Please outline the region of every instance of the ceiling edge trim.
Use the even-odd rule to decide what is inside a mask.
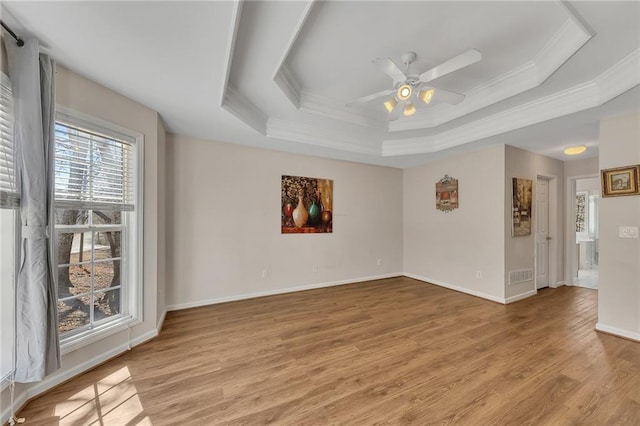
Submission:
[[[272,138],[296,142],[323,148],[327,148],[361,154],[371,155],[381,157],[381,149],[363,145],[359,139],[347,137],[343,133],[331,132],[326,129],[320,130],[315,126],[274,118],[269,118],[267,122],[266,136]]]
[[[260,109],[231,85],[227,85],[227,89],[224,101],[223,99],[222,107],[246,124],[261,134],[266,136],[267,130],[267,124],[268,116]]]
[[[282,64],[278,71],[274,77],[274,81],[285,95],[295,107],[297,109],[299,109],[301,104],[301,94],[302,90],[300,85],[291,72],[286,64]]]
[[[385,140],[382,144],[382,156],[392,156],[429,153],[443,150],[517,129],[601,105],[630,89],[640,84],[640,75],[637,71],[640,66],[640,49],[637,49],[595,79],[572,87],[563,91],[547,96],[456,128],[449,131],[427,137],[398,140]]]
[[[423,114],[412,119],[389,122],[388,127],[389,132],[426,129],[438,126],[541,85],[587,42],[593,35],[582,26],[577,24],[574,18],[570,17],[537,54],[534,59],[487,82],[468,91],[465,100],[455,107],[448,105],[440,105],[429,114]],[[569,9],[565,9],[567,13],[571,13]]]
[[[385,129],[384,123],[385,117],[382,113],[377,119],[374,115],[367,114],[354,108],[349,108],[330,98],[319,95],[303,89],[301,93],[299,110],[332,119],[369,128]]]
[[[297,110],[300,106],[301,87],[297,80],[286,64],[286,60],[308,18],[315,3],[315,0],[308,0],[301,17],[298,22],[290,39],[287,44],[272,78],[276,84],[295,107]]]
[[[239,26],[242,9],[243,0],[235,0],[231,17],[231,23],[226,51],[225,65],[224,70],[224,76],[221,93],[220,102],[220,106],[223,106],[226,96],[227,86],[228,88],[230,74],[231,70]]]

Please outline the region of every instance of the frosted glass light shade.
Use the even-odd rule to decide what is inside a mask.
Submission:
[[[424,90],[420,91],[418,96],[425,104],[429,104],[430,103],[432,99],[434,94],[434,90],[432,89],[428,89],[430,90]]]
[[[405,105],[405,107],[403,113],[406,116],[412,116],[416,111],[416,110],[415,106],[411,103],[410,102]]]
[[[394,99],[396,98],[393,98],[383,103],[388,112],[391,113],[397,104],[397,101]]]

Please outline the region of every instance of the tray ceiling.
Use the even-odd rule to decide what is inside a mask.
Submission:
[[[468,149],[493,143],[508,143],[559,158],[562,146],[580,141],[589,145],[588,155],[597,155],[597,122],[601,117],[640,109],[640,97],[634,88],[640,84],[640,2],[432,2],[362,1],[134,2],[6,2],[2,3],[3,18],[25,34],[37,36],[60,64],[159,111],[169,131],[207,139],[371,163],[402,167],[442,156],[452,150]],[[466,94],[465,100],[458,105],[434,104],[418,110],[415,115],[390,122],[380,99],[359,106],[345,107],[348,100],[393,87],[391,79],[371,64],[375,57],[389,57],[400,65],[403,52],[414,51],[419,56],[409,70],[418,74],[472,48],[481,51],[483,60],[433,81],[432,86]],[[537,143],[533,130],[546,137]]]

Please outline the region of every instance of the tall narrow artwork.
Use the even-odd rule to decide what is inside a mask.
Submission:
[[[532,200],[533,184],[531,179],[512,178],[512,237],[531,235],[532,214]]]
[[[281,234],[302,233],[332,233],[333,215],[333,180],[307,177],[289,176],[283,175],[281,179]]]
[[[458,180],[445,174],[444,178],[436,183],[436,208],[441,211],[448,212],[458,208]]]

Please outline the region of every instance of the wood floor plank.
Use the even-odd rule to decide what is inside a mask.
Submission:
[[[537,425],[590,424],[640,425],[640,344],[596,332],[597,291],[573,287],[541,290],[536,296],[505,306],[403,277],[233,302],[168,313],[160,336],[30,401],[18,415],[27,419],[26,425],[176,425],[236,425],[277,424],[281,425],[376,424]]]

